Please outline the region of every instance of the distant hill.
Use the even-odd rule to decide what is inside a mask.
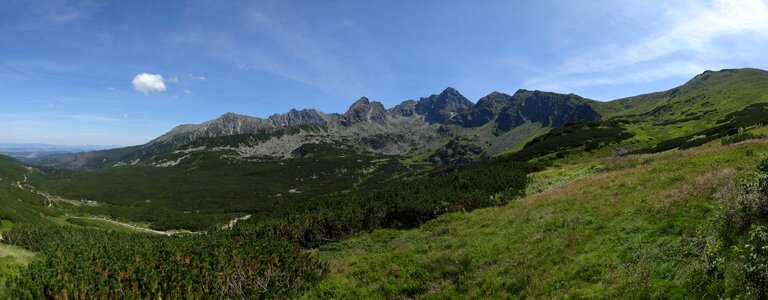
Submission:
[[[29,163],[33,163],[46,156],[70,153],[93,151],[98,150],[116,148],[120,146],[108,145],[83,145],[79,146],[57,145],[34,143],[19,143],[15,144],[9,143],[0,143],[0,154],[4,154]]]

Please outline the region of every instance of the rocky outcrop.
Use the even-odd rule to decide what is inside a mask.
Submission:
[[[497,128],[503,131],[507,131],[522,124],[527,120],[535,123],[539,123],[545,127],[554,127],[569,123],[580,121],[595,121],[600,119],[600,115],[588,104],[591,100],[572,94],[562,94],[538,91],[518,90],[513,97],[513,103],[500,111],[497,120]]]
[[[417,101],[413,100],[408,100],[399,104],[394,107],[389,109],[387,112],[391,117],[396,118],[406,118],[411,117],[417,115],[416,109]]]
[[[472,108],[474,104],[454,89],[449,87],[438,95],[432,95],[426,98],[422,98],[416,103],[415,108],[416,113],[424,116],[426,121],[431,124],[436,123],[445,124],[447,120],[454,116],[464,112]]]
[[[491,122],[495,122],[494,127],[497,132],[506,132],[527,122],[539,123],[544,127],[553,127],[577,121],[595,121],[601,117],[590,105],[591,100],[572,94],[562,94],[538,91],[519,90],[512,96],[502,93],[494,92],[480,99],[476,105],[471,109],[450,119],[448,123],[460,125],[464,127],[479,127]]]
[[[451,119],[451,123],[461,125],[465,127],[478,127],[484,125],[489,122],[493,121],[504,108],[512,104],[514,98],[510,95],[498,92],[494,92],[480,99],[476,105],[470,110]]]
[[[339,121],[342,126],[351,126],[360,123],[375,123],[382,124],[386,122],[387,115],[387,111],[381,103],[376,101],[370,102],[368,98],[362,97],[354,103],[352,105],[345,114],[342,115]]]
[[[151,143],[167,142],[177,140],[186,141],[190,141],[200,137],[215,137],[239,134],[250,134],[268,132],[274,131],[278,129],[301,125],[314,125],[323,127],[337,120],[339,116],[335,114],[326,114],[313,109],[309,109],[299,110],[293,109],[288,112],[283,114],[275,114],[266,119],[236,114],[229,112],[213,120],[196,125],[190,124],[181,125],[176,127],[167,133],[150,142]]]

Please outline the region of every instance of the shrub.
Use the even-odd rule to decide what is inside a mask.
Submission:
[[[754,226],[750,229],[747,242],[740,246],[734,248],[738,255],[741,275],[742,276],[746,294],[749,298],[764,299],[768,298],[768,229],[764,226]]]
[[[767,173],[768,175],[768,158],[764,158],[759,164],[758,166],[758,170],[763,173]]]
[[[768,219],[768,174],[761,172],[756,172],[739,181],[739,191],[726,193],[721,191],[722,210],[717,217],[723,234],[727,237],[746,233],[753,224]]]
[[[166,298],[239,298],[288,297],[318,281],[326,271],[326,265],[290,243],[246,237],[225,232],[170,237],[123,233],[69,226],[18,224],[5,234],[6,242],[40,253],[37,259],[20,271],[20,275],[5,284],[7,296],[12,299],[35,299],[54,298],[58,299],[119,298],[133,299]]]
[[[722,145],[729,145],[748,140],[761,138],[764,136],[751,133],[748,132],[743,129],[745,128],[739,128],[738,133],[730,136],[726,136],[726,137],[722,139]]]

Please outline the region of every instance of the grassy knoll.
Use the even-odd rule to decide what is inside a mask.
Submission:
[[[305,297],[371,298],[414,297],[418,298],[483,297],[503,298],[622,297],[638,298],[655,297],[702,297],[706,291],[696,285],[704,264],[703,233],[714,231],[712,219],[720,209],[716,195],[723,188],[734,183],[742,174],[754,169],[760,159],[768,154],[765,141],[750,141],[728,146],[712,146],[683,151],[605,159],[598,164],[563,167],[559,170],[549,169],[532,177],[547,179],[554,184],[539,186],[542,192],[504,206],[442,216],[417,229],[405,231],[379,230],[319,248],[316,253],[330,264],[330,275]]]

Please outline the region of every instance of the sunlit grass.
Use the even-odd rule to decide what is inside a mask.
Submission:
[[[405,231],[380,230],[319,248],[315,254],[331,263],[331,273],[309,297],[329,297],[354,298],[411,296],[431,298],[466,297],[531,297],[535,298],[588,297],[684,297],[692,291],[688,281],[695,271],[690,267],[698,262],[697,250],[693,244],[698,230],[711,226],[710,219],[717,208],[714,196],[720,186],[733,182],[740,173],[753,168],[759,159],[767,154],[764,140],[729,146],[712,145],[695,149],[646,155],[609,158],[594,164],[579,164],[552,168],[534,175],[532,190],[541,192],[502,207],[445,215],[417,229]]]

